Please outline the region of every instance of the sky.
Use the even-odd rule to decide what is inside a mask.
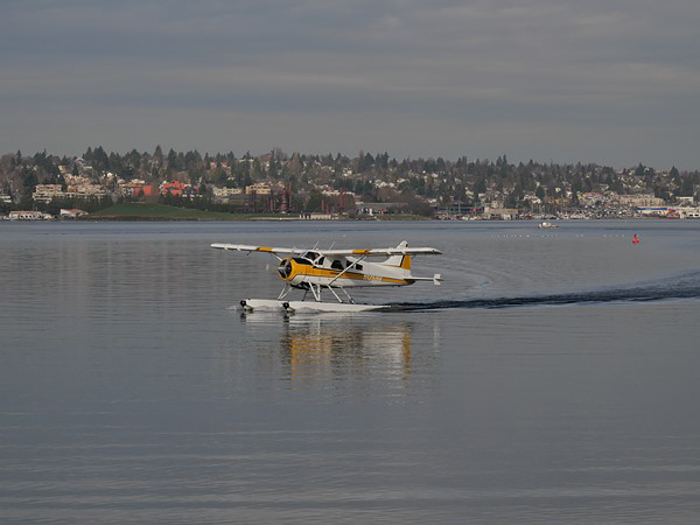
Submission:
[[[164,150],[261,154],[276,148],[310,154],[388,152],[392,157],[495,158],[505,154],[509,161],[592,162],[622,168],[643,164],[660,169],[700,170],[700,2],[694,0],[492,0],[470,1],[432,0],[0,0],[0,152],[79,154],[100,144],[108,151],[152,151],[159,143]]]

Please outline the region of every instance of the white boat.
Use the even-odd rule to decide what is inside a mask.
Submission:
[[[558,228],[558,226],[550,222],[544,221],[540,223],[538,227],[541,229],[551,229]]]

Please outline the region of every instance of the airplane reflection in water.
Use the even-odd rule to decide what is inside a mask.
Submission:
[[[255,314],[242,317],[253,329],[257,325],[269,331],[271,324],[281,324],[279,355],[286,370],[286,377],[293,381],[322,381],[328,379],[356,379],[409,380],[416,371],[423,372],[425,367],[430,368],[434,359],[435,333],[430,334],[434,345],[420,344],[415,357],[412,353],[414,324],[406,322],[370,319],[366,317],[358,318],[318,316],[293,316],[280,321],[280,316]]]
[[[291,324],[283,337],[281,347],[289,364],[291,379],[320,375],[334,375],[340,371],[353,374],[376,373],[390,373],[394,378],[407,379],[411,372],[411,333],[407,324],[376,326],[372,326],[372,330],[366,330],[367,327],[335,325],[331,327],[323,326],[319,318],[301,326]]]

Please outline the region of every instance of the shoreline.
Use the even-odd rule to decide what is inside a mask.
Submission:
[[[346,217],[310,219],[301,217],[253,217],[249,216],[235,217],[176,217],[154,216],[86,216],[78,218],[22,219],[10,219],[6,217],[0,217],[0,223],[90,223],[113,222],[294,222],[317,223],[342,222],[422,222],[496,224],[519,223],[528,223],[539,224],[543,223],[543,219],[483,219],[479,218],[467,219],[445,219],[405,216],[366,218],[350,218]],[[556,224],[604,221],[613,221],[618,222],[658,220],[676,222],[693,222],[700,219],[688,218],[642,217],[612,217],[590,218],[569,218],[547,219],[546,223],[553,221],[557,223],[551,227],[556,228]]]

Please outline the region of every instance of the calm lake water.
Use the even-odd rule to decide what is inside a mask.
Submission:
[[[597,222],[563,222],[557,230],[538,231],[535,223],[359,223],[0,223],[0,523],[176,524],[347,523],[692,523],[700,521],[700,343],[700,221]],[[244,316],[234,307],[245,297],[274,298],[282,288],[272,258],[211,250],[212,241],[283,246],[384,247],[403,241],[442,249],[444,256],[414,259],[414,274],[443,273],[444,286],[421,283],[406,288],[355,294],[358,299],[395,304],[393,311],[351,316],[324,315],[292,316],[258,313]]]

